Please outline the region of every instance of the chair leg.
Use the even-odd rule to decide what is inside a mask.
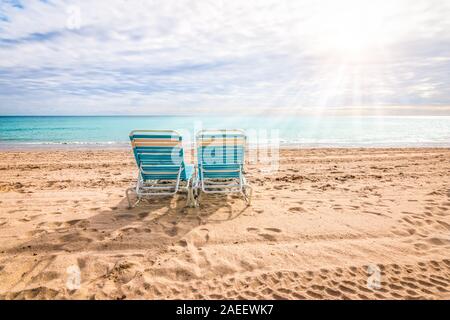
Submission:
[[[196,207],[196,200],[195,200],[193,188],[189,188],[188,191],[188,198],[187,205],[190,207]]]
[[[131,204],[131,200],[129,194],[130,191],[136,192],[135,189],[136,188],[130,188],[126,190],[126,195],[128,203],[128,209],[132,209],[134,207],[138,205],[141,200],[141,197],[138,196],[137,200],[133,203],[135,204]]]
[[[129,196],[130,191],[131,191],[135,192],[135,188],[128,188],[126,191],[126,195],[128,203],[128,208],[130,209],[134,206],[139,202],[139,198],[138,200],[133,206],[131,203],[130,194]]]
[[[250,185],[246,185],[244,186],[244,190],[243,192],[244,198],[246,202],[247,206],[250,206],[251,204],[253,189]]]
[[[193,194],[195,206],[196,207],[198,207],[200,203],[201,190],[198,186],[194,189]]]
[[[191,200],[192,202],[191,198],[190,191],[191,190],[187,189],[187,195],[186,202],[185,206],[187,207],[191,207]]]

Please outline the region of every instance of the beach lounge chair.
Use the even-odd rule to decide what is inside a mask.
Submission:
[[[192,190],[192,177],[194,170],[193,165],[186,165],[184,161],[184,155],[181,135],[175,131],[169,130],[134,130],[129,134],[134,155],[139,171],[136,187],[127,189],[126,194],[129,206],[130,207],[137,205],[142,198],[157,196],[172,195],[176,194],[180,189],[187,192],[187,205],[194,205]],[[132,206],[129,193],[133,191],[137,194],[137,200]]]
[[[199,204],[201,192],[208,193],[241,193],[249,206],[251,204],[252,188],[247,182],[244,173],[244,167],[245,147],[247,139],[245,133],[241,130],[202,130],[196,135],[197,153],[197,171],[194,184],[194,191],[195,205]]]

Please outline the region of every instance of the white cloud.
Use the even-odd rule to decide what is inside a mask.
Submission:
[[[435,0],[403,1],[370,1],[366,0],[320,1],[179,1],[32,1],[20,1],[22,9],[17,7],[17,1],[2,2],[0,9],[0,113],[66,114],[81,113],[188,113],[191,109],[203,111],[230,107],[261,112],[269,108],[319,108],[349,106],[424,105],[450,105],[449,66],[450,25],[447,18],[450,13],[449,3]],[[74,8],[79,8],[80,28],[73,26]]]

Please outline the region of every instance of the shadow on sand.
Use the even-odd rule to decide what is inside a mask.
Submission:
[[[120,254],[119,250],[137,250],[153,249],[153,251],[166,250],[168,246],[174,245],[189,232],[199,226],[208,223],[218,223],[234,219],[248,209],[239,205],[240,210],[233,209],[234,196],[213,195],[203,196],[201,207],[191,208],[185,206],[185,195],[178,195],[174,197],[161,197],[143,201],[136,207],[129,209],[126,197],[118,203],[110,206],[110,210],[104,210],[88,218],[46,223],[32,231],[33,240],[21,244],[8,250],[9,253],[22,253],[26,252],[51,254],[59,251],[72,252],[101,251]]]

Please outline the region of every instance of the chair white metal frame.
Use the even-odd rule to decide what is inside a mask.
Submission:
[[[135,130],[130,133],[130,138],[135,159],[139,170],[137,179],[136,186],[126,190],[126,196],[130,207],[136,206],[143,198],[147,199],[152,196],[164,196],[173,195],[182,190],[187,193],[187,205],[191,206],[195,205],[192,188],[192,177],[194,170],[193,166],[186,165],[184,162],[184,154],[181,135],[177,132],[172,130]],[[137,199],[133,205],[130,196],[131,191],[136,194]]]
[[[195,178],[193,188],[195,205],[199,205],[201,192],[206,193],[220,193],[224,194],[237,193],[241,193],[248,206],[251,204],[252,192],[252,188],[246,180],[244,168],[245,158],[245,154],[246,136],[244,131],[238,129],[226,130],[203,130],[197,133],[196,137],[197,151],[197,162]]]

